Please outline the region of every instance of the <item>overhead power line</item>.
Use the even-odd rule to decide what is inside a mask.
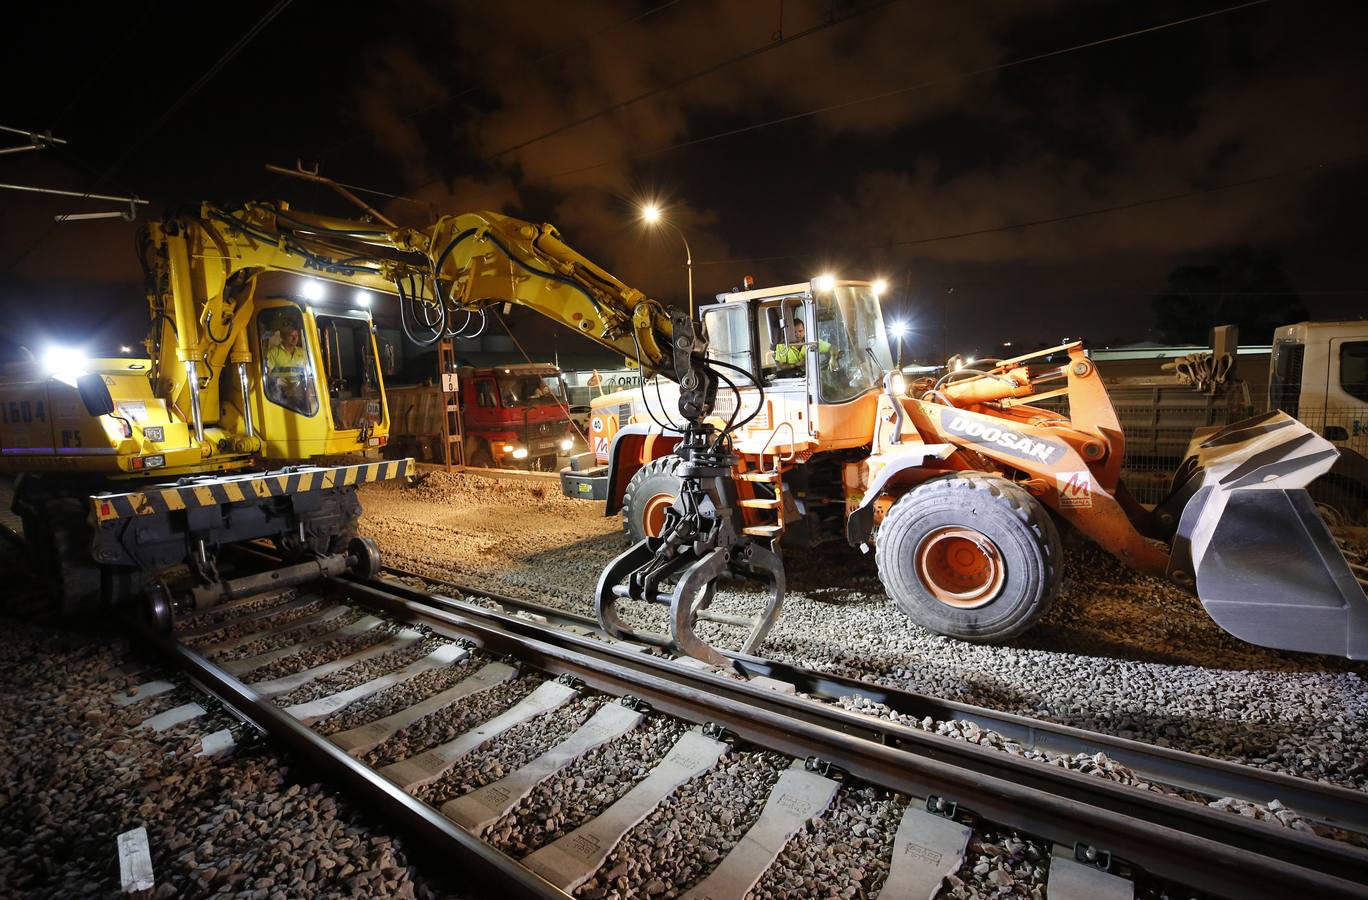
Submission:
[[[552,179],[566,177],[609,166],[645,159],[758,130],[780,125],[981,76],[1189,24],[1266,4],[1271,0],[1252,0],[1244,3],[1082,43],[938,78],[930,79],[771,119],[713,133],[653,150],[645,151],[559,172],[546,177]]]
[[[143,132],[141,136],[128,146],[120,156],[96,178],[87,191],[78,195],[87,200],[97,191],[191,99],[290,5],[291,0],[279,0],[276,4],[269,10],[195,82]],[[55,226],[50,226],[28,247],[5,266],[5,275],[10,272],[39,246],[46,242]]]

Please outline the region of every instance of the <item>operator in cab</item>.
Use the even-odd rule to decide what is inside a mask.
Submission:
[[[774,353],[775,364],[780,367],[799,367],[803,365],[809,345],[806,341],[804,320],[795,316],[792,325],[793,343],[780,343],[775,346]],[[819,338],[816,343],[819,354],[825,355],[830,353],[831,345],[826,341]]]
[[[269,347],[266,356],[266,372],[268,392],[284,401],[291,407],[306,405],[307,398],[306,377],[308,373],[308,360],[307,353],[301,342],[301,328],[296,319],[282,315],[278,331],[279,343]]]

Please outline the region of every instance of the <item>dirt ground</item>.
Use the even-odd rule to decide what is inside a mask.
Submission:
[[[760,654],[802,665],[879,681],[922,692],[1359,786],[1367,782],[1368,693],[1363,682],[1368,666],[1336,658],[1276,651],[1249,645],[1225,633],[1207,617],[1198,600],[1163,582],[1138,575],[1084,541],[1071,541],[1063,592],[1041,624],[1003,647],[968,644],[931,634],[906,621],[884,594],[872,557],[839,543],[785,556],[789,582],[783,615]],[[413,486],[369,485],[362,489],[363,532],[377,539],[387,564],[588,614],[600,569],[625,547],[619,517],[603,517],[603,503],[565,499],[556,483],[507,482],[434,471]],[[722,590],[716,607],[724,611],[754,608],[759,596]],[[738,644],[739,633],[717,630],[709,638]]]

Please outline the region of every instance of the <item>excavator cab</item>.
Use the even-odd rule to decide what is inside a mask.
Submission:
[[[389,426],[372,321],[365,310],[342,309],[323,311],[280,297],[258,302],[254,319],[252,344],[257,358],[252,378],[261,388],[253,392],[254,414],[266,458],[291,459],[355,452],[385,445]]]

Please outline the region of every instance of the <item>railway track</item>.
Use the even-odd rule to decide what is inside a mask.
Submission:
[[[1265,805],[1274,800],[1319,823],[1368,834],[1368,799],[1360,791],[1033,718],[994,710],[725,650],[742,676],[792,689],[797,696],[848,707],[851,697],[867,701],[884,716],[905,722],[968,723],[983,731],[992,732],[1023,749],[1061,758],[1101,755],[1130,769],[1142,782],[1166,786],[1180,792],[1212,800],[1230,798]],[[387,565],[383,572],[403,584],[422,582],[436,602],[443,603],[452,596],[475,598],[495,605],[506,613],[565,628],[578,635],[602,635],[596,619],[475,587],[425,576]],[[892,735],[878,735],[877,740],[892,740]]]
[[[445,856],[458,855],[474,877],[533,896],[657,894],[678,886],[683,896],[741,897],[759,882],[760,894],[853,892],[926,897],[959,865],[972,840],[997,834],[1014,858],[988,868],[983,888],[993,892],[1027,872],[1021,893],[1040,886],[1047,897],[1195,896],[1282,897],[1291,895],[1368,897],[1368,850],[1156,794],[843,709],[829,700],[858,686],[890,707],[935,704],[948,716],[988,715],[995,729],[1034,729],[1041,724],[742,657],[741,678],[528,618],[544,614],[514,600],[519,616],[386,580],[346,578],[322,581],[299,594],[256,596],[182,619],[175,635],[150,640],[192,678],[246,720]],[[1298,788],[1328,822],[1361,823],[1364,805],[1354,793],[1209,760],[1182,778],[1207,786],[1241,784],[1257,798]],[[1100,737],[1055,726],[1034,732],[1039,747]],[[1187,755],[1149,750],[1143,761],[1176,773]],[[509,600],[466,588],[491,603]],[[1108,755],[1125,748],[1105,738]]]

